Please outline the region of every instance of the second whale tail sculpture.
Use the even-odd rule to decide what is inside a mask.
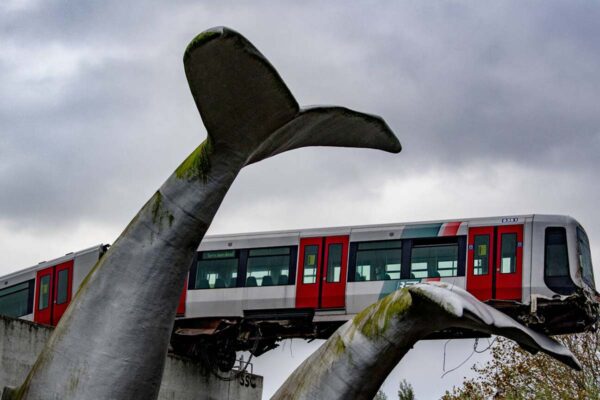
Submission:
[[[14,399],[155,399],[158,395],[167,350],[180,293],[196,250],[232,182],[244,166],[288,150],[308,146],[364,147],[396,152],[402,150],[399,142],[382,119],[339,107],[324,107],[301,110],[279,75],[259,51],[241,35],[226,28],[215,28],[198,35],[189,45],[184,55],[185,70],[193,96],[209,136],[175,171],[140,211],[84,281],[69,308],[53,333],[22,386],[6,395]]]
[[[577,370],[581,369],[580,364],[567,348],[549,338],[522,325],[501,312],[481,302],[464,290],[445,283],[421,283],[394,292],[378,302],[368,307],[334,332],[330,339],[301,364],[287,379],[270,400],[316,400],[320,399],[337,400],[353,399],[358,400],[369,400],[373,398],[387,376],[416,342],[437,331],[450,328],[464,328],[480,332],[505,336],[516,341],[523,347],[533,353],[541,351]]]

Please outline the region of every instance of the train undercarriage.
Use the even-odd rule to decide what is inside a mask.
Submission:
[[[171,341],[172,351],[176,354],[199,360],[212,371],[229,372],[235,364],[237,352],[248,352],[254,356],[259,356],[272,349],[278,347],[278,342],[286,339],[297,338],[308,340],[326,339],[352,315],[344,318],[320,318],[314,309],[247,310],[242,317],[177,319]],[[512,301],[491,300],[486,303],[496,308],[534,330],[550,335],[569,334],[595,330],[599,315],[598,298],[594,299],[595,294],[581,292],[570,296],[562,296],[554,298],[539,297],[533,298],[530,305]],[[427,339],[451,339],[485,337],[487,335],[463,329],[449,329],[432,334]]]

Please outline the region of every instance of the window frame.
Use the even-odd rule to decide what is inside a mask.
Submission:
[[[250,253],[253,250],[275,249],[279,249],[288,248],[290,253],[286,255],[289,256],[288,271],[288,283],[284,285],[277,284],[273,283],[272,285],[262,286],[255,286],[258,287],[268,287],[287,286],[295,284],[295,279],[297,263],[297,246],[293,246],[279,246],[257,247],[249,248],[244,250],[246,254],[244,260],[243,275],[241,274],[237,275],[243,277],[243,283],[245,287],[248,276],[248,263],[251,258],[267,257],[265,256],[251,256]],[[240,283],[238,279],[238,284]]]
[[[347,282],[375,282],[388,281],[385,279],[377,279],[361,281],[356,281],[357,261],[357,256],[360,250],[359,248],[360,244],[367,243],[394,242],[400,242],[400,247],[386,247],[366,249],[362,251],[366,251],[395,249],[400,249],[400,261],[401,266],[400,275],[400,279],[402,279],[402,271],[404,259],[404,241],[400,239],[394,238],[393,239],[373,240],[350,242],[350,251],[348,263],[348,277]],[[392,280],[400,280],[398,279],[389,279]]]
[[[229,260],[236,259],[238,260],[237,265],[236,287],[239,287],[240,281],[240,261],[241,255],[239,249],[218,249],[214,250],[201,251],[196,252],[190,271],[188,282],[188,290],[203,290],[226,289],[233,289],[232,287],[218,288],[210,287],[210,283],[208,288],[197,288],[196,283],[198,271],[198,266],[199,262],[203,260],[202,255],[206,253],[222,251],[234,251],[234,257],[230,257],[214,258],[220,260]]]
[[[407,273],[407,279],[417,279],[448,278],[453,278],[463,276],[465,276],[466,246],[466,236],[445,236],[441,237],[412,239],[410,245],[409,262],[406,267]],[[429,276],[418,278],[409,277],[412,270],[412,251],[414,247],[437,246],[443,246],[445,245],[456,245],[457,249],[457,256],[456,275],[446,276]]]
[[[16,316],[11,316],[9,317],[19,318],[26,315],[32,314],[34,310],[35,288],[35,278],[33,278],[28,280],[13,284],[14,285],[7,286],[0,289],[0,298],[25,291],[28,291],[27,298],[27,306],[26,313]],[[23,284],[29,284],[26,288],[3,295],[2,292],[3,291],[10,289]]]
[[[400,240],[402,255],[401,262],[400,279],[391,279],[395,281],[404,280],[428,279],[430,278],[411,278],[410,275],[411,258],[413,246],[454,244],[458,245],[457,275],[443,278],[447,278],[464,277],[466,271],[467,235],[431,237],[424,238],[390,239],[359,241],[350,242],[350,251],[348,265],[348,282],[356,282],[357,258],[358,247],[360,243],[373,242],[396,241]],[[362,282],[380,282],[386,280],[371,280],[369,281],[359,281]]]
[[[573,293],[575,289],[575,285],[570,276],[570,270],[569,249],[568,237],[566,228],[563,226],[547,226],[544,230],[544,245],[543,252],[544,258],[543,262],[544,268],[543,275],[544,273],[544,282],[548,288],[557,293],[566,295]],[[549,235],[550,231],[559,232],[564,240],[564,244],[566,257],[566,275],[548,275],[548,263]]]
[[[499,274],[506,275],[513,274],[517,274],[517,263],[519,243],[518,238],[518,234],[515,232],[501,232],[499,236],[500,236],[500,240],[499,259],[500,265],[498,266],[499,270]],[[510,256],[510,260],[509,271],[504,271],[505,250],[509,250],[513,253]],[[508,247],[508,244],[512,244],[512,241],[514,241],[514,247]],[[508,237],[511,241],[509,242]]]
[[[490,256],[492,248],[492,236],[488,233],[479,233],[474,235],[473,240],[473,261],[472,270],[473,276],[478,277],[487,276],[493,272],[493,261]],[[482,242],[478,242],[478,238],[485,238],[486,253],[484,257],[478,254],[478,247],[482,246]],[[485,260],[485,273],[484,270],[484,265],[476,266],[475,262],[479,260]],[[479,269],[482,272],[478,272]]]
[[[69,302],[69,283],[70,273],[69,269],[62,269],[56,272],[56,295],[55,304],[60,305],[65,304]],[[60,280],[62,276],[65,280]],[[63,286],[60,286],[62,282]],[[60,292],[63,288],[62,293]]]
[[[220,249],[200,251],[196,252],[190,271],[188,281],[188,290],[202,290],[246,288],[246,284],[249,259],[253,257],[265,257],[263,256],[250,256],[250,250],[289,248],[288,285],[281,285],[275,284],[267,287],[271,287],[295,285],[296,283],[298,249],[297,245],[286,245],[282,246],[266,246],[237,249]],[[198,262],[203,259],[201,254],[215,251],[234,251],[236,256],[229,258],[220,258],[223,259],[238,259],[236,283],[236,287],[214,288],[196,288],[195,284],[198,272]],[[255,286],[259,288],[264,286]]]
[[[319,260],[318,259],[320,255],[320,245],[312,244],[305,246],[303,253],[304,257],[302,261],[303,268],[302,269],[302,276],[298,277],[301,279],[302,285],[314,285],[319,283]],[[307,256],[315,255],[314,275],[307,275],[307,270],[308,272],[306,261]],[[311,254],[307,253],[309,248],[315,248],[315,254]],[[314,282],[307,282],[304,280],[308,277],[310,278],[314,277]],[[314,268],[310,268],[311,272]]]
[[[325,278],[326,283],[340,283],[344,277],[342,275],[344,254],[343,256],[344,244],[342,243],[329,243],[326,250],[327,254],[327,262],[325,274]],[[337,252],[333,252],[332,249],[335,245],[335,249],[339,248],[339,255]],[[332,266],[332,261],[339,261],[339,266],[337,267],[334,263]],[[339,260],[332,257],[332,255],[339,256]],[[336,272],[335,274],[337,268],[339,268],[339,269],[336,281]]]
[[[589,243],[589,238],[583,228],[579,224],[576,228],[577,254],[578,262],[583,283],[584,284],[595,290],[595,280],[592,260],[591,257],[591,249]]]

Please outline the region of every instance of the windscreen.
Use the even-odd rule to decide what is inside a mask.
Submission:
[[[582,227],[577,227],[577,231],[578,251],[579,262],[582,272],[582,277],[585,283],[590,287],[595,289],[595,285],[590,251],[589,242],[587,235]]]

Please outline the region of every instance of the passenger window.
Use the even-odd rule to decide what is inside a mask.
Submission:
[[[341,278],[342,251],[342,244],[330,244],[328,248],[328,254],[327,277],[327,282],[329,283],[340,282]]]
[[[43,310],[47,308],[49,303],[50,275],[44,275],[40,280],[40,286],[38,304],[38,309]]]
[[[56,300],[57,304],[63,304],[67,302],[68,296],[68,275],[69,269],[63,269],[58,272],[57,283],[57,296]]]
[[[226,250],[224,251],[209,251],[200,253],[197,265],[196,279],[194,289],[213,289],[232,287],[236,287],[237,285],[239,258],[236,250]]]
[[[586,284],[591,288],[595,288],[595,283],[591,256],[588,237],[584,230],[578,226],[577,231],[578,251],[580,267],[582,268],[582,277]]]
[[[412,247],[410,277],[413,278],[428,278],[457,276],[458,270],[458,243],[450,244],[429,244],[415,245]]]
[[[249,278],[254,278],[257,286],[265,286],[288,285],[290,273],[290,247],[278,247],[276,248],[269,248],[253,249],[249,250],[247,268],[247,283]]]
[[[0,315],[3,315],[16,318],[32,313],[32,307],[30,304],[34,297],[30,295],[34,281],[32,280],[25,282],[19,284],[4,288],[0,290]]]
[[[501,235],[501,267],[500,272],[504,274],[512,273],[516,273],[516,263],[517,241],[517,233],[505,233]]]
[[[311,284],[316,283],[318,249],[318,245],[310,245],[305,247],[304,252],[304,260],[303,269],[304,267],[303,276],[303,284]]]
[[[474,243],[473,268],[473,275],[487,275],[489,270],[489,251],[490,239],[489,235],[476,235],[474,239]]]
[[[383,280],[400,279],[402,251],[401,240],[390,240],[388,241],[364,242],[357,244],[356,257],[356,274],[355,281],[372,281]]]
[[[557,227],[548,227],[545,232],[545,268],[544,272],[546,277],[565,277],[569,276],[569,267],[567,246],[566,233],[565,228]]]

